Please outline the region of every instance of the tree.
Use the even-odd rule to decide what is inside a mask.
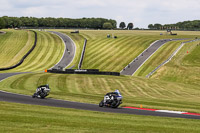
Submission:
[[[103,25],[103,29],[112,29],[113,27],[111,23],[109,22],[105,22]]]
[[[132,30],[134,26],[133,23],[129,23],[127,27],[127,29],[131,30],[131,28]]]
[[[0,18],[0,29],[1,29],[5,28],[5,24],[6,26],[4,19],[2,18]]]
[[[158,23],[156,23],[155,25],[154,23],[154,28],[158,30],[159,29],[161,29],[162,25]]]
[[[154,28],[153,24],[149,24],[148,27],[150,29],[154,29]]]
[[[125,22],[121,22],[119,26],[121,29],[124,29],[126,26]]]
[[[117,22],[115,20],[102,18],[81,18],[77,19],[63,18],[53,18],[49,17],[45,18],[25,17],[14,17],[2,16],[4,17],[0,17],[1,18],[3,18],[5,22],[5,28],[22,27],[49,27],[72,28],[87,28],[98,29],[102,29],[104,24],[104,23],[108,22],[110,24],[106,24],[105,27],[107,29],[116,28],[116,24]],[[110,25],[111,23],[111,27]]]

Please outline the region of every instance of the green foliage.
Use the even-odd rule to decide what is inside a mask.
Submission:
[[[125,22],[121,22],[119,26],[121,29],[124,29],[126,26]]]
[[[0,29],[6,28],[5,27],[5,22],[3,18],[0,18]]]
[[[103,29],[112,29],[113,27],[111,23],[107,22],[103,24]]]
[[[179,22],[175,24],[167,24],[163,25],[159,24],[155,24],[153,25],[154,24],[149,24],[148,28],[151,29],[158,29],[156,30],[161,29],[165,29],[180,30],[200,30],[200,20],[192,20],[194,21],[189,21]]]
[[[111,19],[97,18],[85,18],[79,19],[61,18],[53,18],[49,17],[45,18],[25,17],[19,17],[21,18],[16,17],[12,17],[4,16],[5,17],[1,17],[5,20],[6,24],[5,26],[6,28],[21,27],[48,27],[71,28],[87,28],[98,29],[102,29],[105,22],[107,22],[111,23],[112,27],[115,28],[116,28],[116,21]]]
[[[154,25],[153,24],[149,24],[148,27],[150,29],[154,29]]]
[[[133,23],[129,23],[127,27],[127,29],[131,30],[131,28],[132,30],[134,26]]]

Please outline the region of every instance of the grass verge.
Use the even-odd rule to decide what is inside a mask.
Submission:
[[[104,95],[108,92],[113,91],[118,88],[122,94],[124,98],[122,106],[133,106],[140,107],[141,104],[145,108],[165,109],[172,110],[191,112],[195,112],[200,113],[200,106],[199,108],[200,100],[200,89],[198,85],[192,85],[180,83],[169,82],[152,79],[124,76],[117,77],[117,76],[90,75],[81,75],[59,74],[37,73],[31,73],[27,74],[23,74],[14,76],[2,81],[0,84],[0,89],[5,91],[18,93],[23,94],[32,95],[35,91],[36,87],[42,84],[49,84],[51,89],[51,93],[49,97],[73,101],[98,104],[102,100]]]
[[[108,113],[88,111],[71,109],[50,107],[33,105],[17,104],[16,103],[0,102],[0,126],[1,132],[7,133],[10,132],[17,133],[21,132],[25,133],[40,132],[46,133],[53,132],[80,132],[78,133],[87,132],[93,132],[97,133],[104,132],[117,132],[121,133],[134,132],[195,132],[200,132],[200,120],[184,119],[176,118],[158,117],[146,116],[142,116],[123,114]]]

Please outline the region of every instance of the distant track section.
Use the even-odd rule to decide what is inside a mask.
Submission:
[[[130,63],[122,70],[121,70],[120,74],[123,75],[132,75],[147,61],[161,46],[170,41],[186,40],[184,39],[164,39],[162,40],[158,40],[153,43],[138,56]]]
[[[196,41],[199,41],[200,39],[196,39],[194,40],[188,41],[181,43],[181,45],[173,52],[171,56],[157,67],[151,72],[147,75],[145,76],[148,78],[154,73],[161,67],[170,61],[178,52],[184,45],[184,44]]]
[[[52,31],[48,31],[50,32],[57,35],[58,36],[62,39],[65,45],[65,48],[63,56],[59,62],[54,66],[53,65],[52,69],[57,69],[64,68],[71,64],[71,63],[73,60],[75,56],[76,51],[76,47],[75,44],[71,38],[65,34],[58,32]]]
[[[35,48],[37,44],[37,33],[35,31],[31,30],[30,31],[34,32],[35,36],[35,41],[33,46],[22,58],[18,63],[12,66],[4,68],[0,68],[0,71],[9,70],[17,67],[21,65],[27,57]]]

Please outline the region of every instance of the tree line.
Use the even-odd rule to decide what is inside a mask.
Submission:
[[[195,20],[193,21],[189,21],[179,22],[175,24],[167,24],[163,25],[158,23],[154,24],[149,24],[148,27],[149,29],[156,30],[164,30],[168,29],[177,30],[200,30],[200,20]]]
[[[44,27],[59,28],[81,28],[98,29],[112,29],[116,28],[117,23],[115,20],[102,18],[81,18],[77,19],[65,18],[56,18],[48,17],[44,18],[28,17],[14,17],[2,16],[4,17],[0,17],[0,29],[5,28],[29,28],[33,27],[35,28],[40,27],[40,28]]]

